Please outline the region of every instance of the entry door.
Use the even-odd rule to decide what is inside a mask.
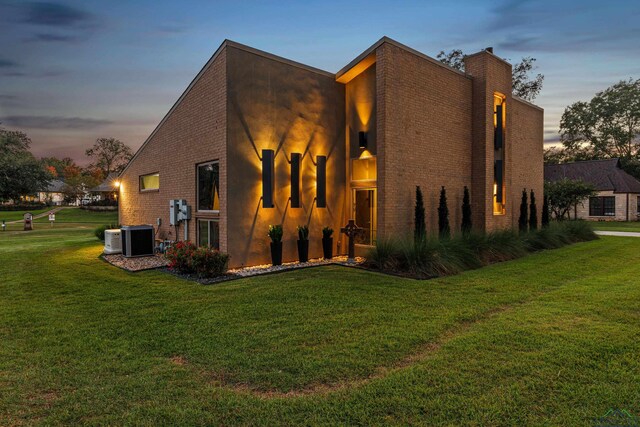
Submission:
[[[374,245],[376,240],[377,218],[377,212],[376,189],[354,189],[353,199],[354,217],[356,225],[364,229],[360,236],[356,238],[355,242],[359,244],[370,245]]]

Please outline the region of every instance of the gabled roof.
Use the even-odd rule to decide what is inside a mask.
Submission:
[[[596,160],[575,162],[560,164],[545,164],[544,169],[544,177],[545,181],[556,181],[566,178],[574,180],[580,180],[594,185],[597,191],[612,191],[616,193],[640,193],[640,181],[621,169],[620,159],[614,158],[612,159]]]
[[[55,193],[62,192],[62,189],[64,185],[64,182],[60,180],[56,179],[50,181],[46,189],[45,189],[40,192],[49,193]]]
[[[112,171],[108,176],[101,184],[89,190],[91,192],[112,192],[116,191],[115,184],[116,179],[117,181],[118,173]]]

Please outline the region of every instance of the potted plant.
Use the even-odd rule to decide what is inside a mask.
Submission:
[[[333,232],[333,229],[329,227],[324,227],[322,230],[323,238],[322,236],[323,257],[326,259],[331,259],[333,256],[333,240],[332,236]]]
[[[282,225],[270,225],[269,228],[268,235],[271,240],[270,244],[272,264],[275,265],[282,265],[282,244],[283,230]]]
[[[297,226],[298,238],[297,242],[299,261],[302,262],[307,262],[308,258],[309,240],[308,241],[309,233],[309,229],[307,225]]]

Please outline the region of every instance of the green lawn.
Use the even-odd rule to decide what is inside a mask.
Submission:
[[[619,231],[640,232],[640,221],[619,222],[615,221],[603,221],[599,222],[593,222],[593,227],[595,230],[612,231]]]
[[[117,212],[94,212],[73,207],[65,208],[56,213],[56,219],[53,225],[53,229],[62,228],[74,228],[80,226],[83,228],[95,228],[100,225],[107,224],[115,224],[118,220],[118,216]],[[47,216],[34,220],[33,224],[34,230],[51,230],[51,225]],[[23,230],[23,223],[21,220],[19,223],[7,224],[7,231],[16,231]],[[8,212],[6,213],[20,214],[11,220],[22,219],[23,212]],[[49,212],[52,209],[48,209],[43,212]],[[0,212],[1,216],[5,212]]]
[[[101,249],[88,226],[67,226],[30,232],[5,232],[0,238],[0,425],[28,424],[265,425],[415,424],[442,425],[588,425],[612,407],[640,414],[640,239],[608,237],[441,279],[417,281],[335,266],[316,268],[204,286],[158,272],[126,273],[97,259]]]
[[[21,220],[24,218],[24,214],[28,212],[32,213],[34,216],[52,210],[49,208],[47,209],[38,209],[26,211],[0,211],[0,224],[4,220],[8,222],[11,221]]]

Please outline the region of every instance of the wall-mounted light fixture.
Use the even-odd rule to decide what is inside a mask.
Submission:
[[[368,145],[367,137],[367,133],[363,131],[361,131],[358,133],[359,137],[359,147],[362,149],[366,149]]]
[[[319,208],[326,208],[326,166],[327,156],[316,156],[316,165],[317,171],[316,178],[317,182],[316,189],[316,206]]]
[[[302,155],[299,153],[292,153],[291,156],[291,208],[301,208],[300,195],[300,173],[301,159]]]
[[[273,208],[274,206],[273,198],[274,188],[274,150],[264,149],[262,151],[262,204],[263,208]]]

